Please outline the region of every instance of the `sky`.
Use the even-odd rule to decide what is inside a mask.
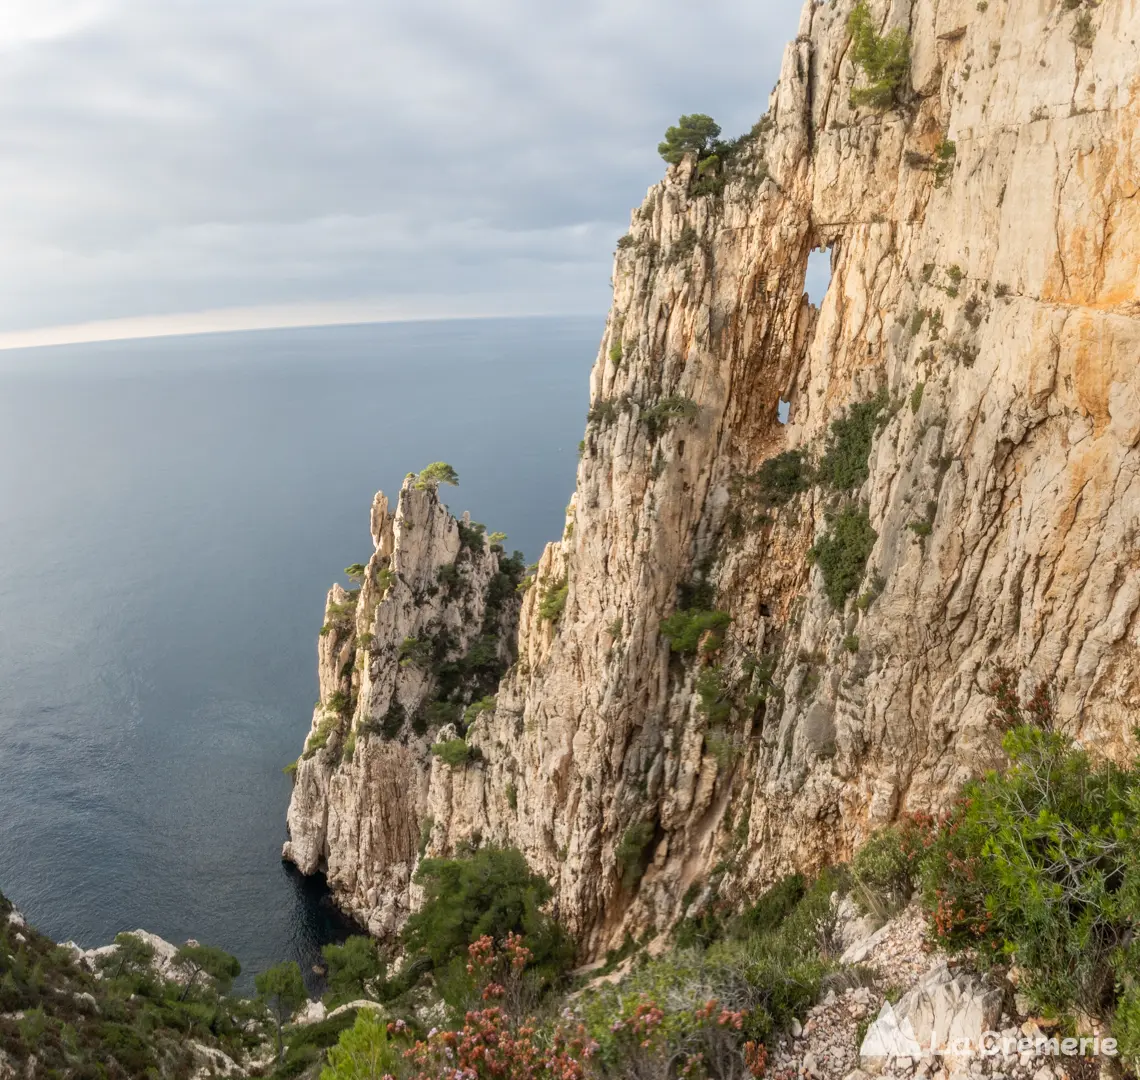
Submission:
[[[664,172],[655,144],[682,112],[708,112],[730,136],[748,129],[766,110],[785,42],[795,36],[801,0],[573,0],[7,0],[0,32],[0,347],[159,333],[449,316],[605,313],[614,243],[628,228],[629,212]]]

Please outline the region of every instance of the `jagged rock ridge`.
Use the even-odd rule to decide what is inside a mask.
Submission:
[[[307,874],[323,871],[342,905],[380,935],[392,932],[409,908],[412,870],[424,843],[423,829],[433,741],[456,736],[468,717],[493,704],[489,698],[513,656],[519,606],[518,586],[523,570],[521,556],[510,557],[467,515],[457,520],[440,501],[436,483],[422,483],[410,475],[403,485],[394,516],[383,493],[376,494],[370,518],[375,552],[359,572],[360,588],[352,593],[335,584],[328,596],[319,645],[320,697],[302,756],[297,762],[288,816],[289,838],[282,854]]]
[[[467,736],[482,757],[458,768],[403,753],[397,772],[422,778],[412,815],[388,788],[349,769],[338,772],[347,852],[361,849],[362,822],[401,817],[401,857],[328,863],[335,890],[389,928],[406,902],[412,836],[427,821],[427,852],[447,853],[470,841],[515,844],[555,884],[559,914],[594,956],[630,932],[662,928],[717,896],[745,895],[780,874],[833,860],[904,810],[936,808],[996,754],[984,674],[996,659],[1056,685],[1060,720],[1084,741],[1118,752],[1137,716],[1140,577],[1137,573],[1140,299],[1135,268],[1140,245],[1139,6],[1132,0],[1089,6],[936,0],[872,0],[879,26],[911,35],[909,81],[896,108],[855,108],[847,1],[806,5],[766,116],[739,150],[718,193],[686,159],[649,192],[615,258],[613,307],[591,379],[591,412],[565,537],[547,548],[522,606],[517,662]],[[661,623],[676,611],[724,612],[732,622],[678,653]],[[302,765],[290,818],[295,852],[306,828],[326,836],[313,768]],[[833,280],[818,312],[802,294],[809,250],[831,249]],[[799,449],[804,470],[775,488],[766,462]],[[847,466],[813,472],[830,446]],[[791,401],[790,423],[777,422],[778,400]],[[543,604],[566,583],[565,606]]]

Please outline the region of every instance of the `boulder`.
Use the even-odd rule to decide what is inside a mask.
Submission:
[[[865,1069],[879,1070],[893,1058],[938,1055],[944,1057],[951,1066],[968,1063],[981,1046],[983,1033],[994,1029],[999,1022],[1003,997],[1002,990],[987,985],[976,976],[952,973],[944,962],[932,969],[893,1006],[886,1002],[878,1017],[868,1030],[860,1050],[860,1064]]]

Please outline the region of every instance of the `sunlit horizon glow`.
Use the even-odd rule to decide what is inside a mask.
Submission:
[[[293,329],[386,323],[474,319],[561,317],[598,314],[593,312],[553,310],[545,307],[530,309],[512,307],[478,298],[460,298],[442,306],[437,297],[409,303],[404,297],[398,307],[381,301],[239,307],[100,320],[74,324],[0,332],[0,351],[63,345],[260,330]]]

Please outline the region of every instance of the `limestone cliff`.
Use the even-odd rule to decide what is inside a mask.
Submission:
[[[445,854],[467,841],[515,844],[555,884],[559,914],[594,956],[629,932],[663,928],[713,895],[738,897],[778,874],[844,856],[871,829],[904,811],[938,807],[997,751],[984,685],[995,659],[1057,688],[1060,721],[1085,741],[1119,751],[1138,715],[1140,453],[1140,198],[1140,3],[1123,0],[1092,6],[1049,0],[871,0],[878,26],[910,35],[909,77],[890,109],[855,107],[850,93],[867,79],[852,60],[848,1],[808,2],[766,115],[717,174],[687,158],[650,191],[615,255],[613,307],[591,379],[592,406],[566,533],[546,550],[522,605],[517,662],[467,737],[481,757],[455,767],[396,748],[387,786],[355,761],[326,781],[323,766],[302,764],[290,819],[299,865],[312,868],[337,829],[353,833],[343,860],[327,862],[334,888],[390,927],[415,854],[416,821],[428,823],[427,851]],[[321,817],[329,782],[356,818],[400,833],[399,858],[389,858],[361,825]],[[811,249],[830,249],[833,280],[818,312],[802,294]],[[346,643],[321,645],[329,673],[352,656]],[[400,621],[372,631],[387,650],[411,629]],[[414,821],[394,776],[415,775]],[[778,422],[779,400],[790,401],[790,423]]]
[[[362,585],[352,593],[335,584],[329,594],[318,647],[320,695],[302,757],[297,761],[288,819],[290,837],[282,854],[307,874],[322,870],[342,905],[379,935],[389,933],[408,911],[411,872],[420,852],[433,741],[457,736],[468,717],[491,705],[489,697],[513,656],[519,604],[517,590],[522,571],[521,557],[506,558],[500,545],[467,515],[457,521],[440,501],[436,484],[407,477],[394,516],[382,492],[374,500],[370,522],[375,551],[366,566],[353,568]]]

